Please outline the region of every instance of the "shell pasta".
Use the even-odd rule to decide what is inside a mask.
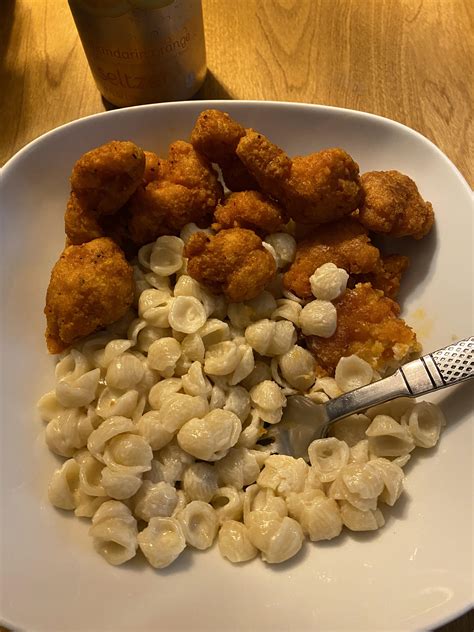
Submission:
[[[216,542],[223,557],[236,565],[258,557],[270,565],[286,561],[297,554],[306,543],[335,539],[343,530],[368,531],[383,527],[386,508],[394,505],[403,492],[403,467],[416,447],[431,449],[438,441],[445,419],[437,406],[404,398],[336,422],[327,438],[314,440],[311,429],[296,425],[288,432],[292,457],[284,448],[279,427],[288,396],[299,393],[321,403],[380,378],[368,362],[354,355],[341,358],[333,377],[317,374],[314,356],[306,347],[303,334],[331,337],[337,324],[335,302],[346,289],[347,273],[332,264],[325,264],[310,277],[314,300],[303,301],[275,284],[251,299],[232,304],[188,275],[183,243],[199,230],[192,224],[183,227],[180,236],[163,236],[140,249],[134,264],[135,304],[121,321],[83,340],[61,356],[55,370],[56,385],[38,401],[39,412],[46,424],[45,437],[49,449],[65,459],[63,464],[52,476],[47,496],[54,506],[92,520],[89,532],[95,549],[109,564],[121,565],[140,553],[154,569],[168,568],[187,547],[206,551]],[[296,243],[291,234],[273,233],[265,238],[281,270],[295,258]]]

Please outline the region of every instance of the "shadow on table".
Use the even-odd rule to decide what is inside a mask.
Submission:
[[[7,52],[14,21],[15,8],[16,0],[2,0],[0,3],[0,64],[3,64],[6,57],[6,52]]]
[[[11,46],[13,51],[17,46],[23,23],[25,11],[13,0],[0,0],[0,83],[1,87],[0,98],[0,120],[14,121],[14,125],[2,130],[2,144],[0,148],[0,167],[7,161],[18,147],[16,147],[16,134],[18,130],[19,120],[16,113],[16,105],[20,100],[21,104],[22,116],[24,116],[27,106],[26,100],[21,101],[21,96],[24,88],[25,70],[12,65],[12,55],[8,53]]]
[[[221,99],[226,100],[234,98],[227,89],[212,72],[208,69],[205,81],[200,89],[193,98],[193,100],[202,100]]]
[[[11,38],[15,19],[15,0],[0,0],[0,76],[4,90],[8,85],[11,72],[7,67],[6,64],[7,53]]]
[[[199,91],[189,100],[228,100],[234,98],[230,93],[217,78],[212,72],[208,70],[205,81]],[[102,97],[103,104],[107,111],[118,109],[120,108],[112,104]]]

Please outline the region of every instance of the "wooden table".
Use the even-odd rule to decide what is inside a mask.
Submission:
[[[470,184],[474,185],[474,173],[468,139],[472,129],[472,75],[474,3],[470,0],[203,0],[209,73],[199,96],[209,98],[267,99],[319,103],[363,110],[389,117],[413,127],[436,143],[458,167]],[[2,0],[0,4],[0,165],[28,142],[44,132],[73,119],[104,110],[104,105],[92,79],[66,0]]]
[[[469,141],[472,117],[472,76],[474,3],[470,0],[203,0],[209,72],[199,96],[205,98],[265,99],[319,103],[369,111],[400,121],[419,131],[437,144],[457,166],[472,186],[474,177]],[[28,142],[46,131],[71,120],[104,110],[104,105],[92,79],[66,0],[0,0],[0,165]],[[472,616],[467,615],[442,628],[451,632],[466,632],[474,629]]]

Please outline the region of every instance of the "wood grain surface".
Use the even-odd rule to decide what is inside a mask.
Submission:
[[[474,181],[472,162],[472,78],[474,3],[470,0],[203,0],[209,72],[206,82],[198,96],[207,98],[269,99],[327,104],[373,112],[407,124],[433,140],[455,163],[471,185]],[[0,5],[0,165],[33,138],[63,123],[105,109],[89,70],[66,0],[1,0]]]
[[[399,121],[419,131],[439,146],[457,166],[472,186],[474,182],[472,159],[472,78],[474,7],[472,0],[203,0],[209,73],[197,98],[266,99],[326,104],[373,112]],[[41,134],[66,122],[106,109],[90,73],[66,0],[0,0],[0,164],[4,164],[17,150]],[[474,630],[472,612],[442,628],[446,632],[465,632]]]

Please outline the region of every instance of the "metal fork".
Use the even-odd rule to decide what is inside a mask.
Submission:
[[[303,424],[311,427],[313,431],[313,439],[324,437],[331,424],[347,416],[399,397],[414,397],[433,392],[446,387],[455,385],[468,379],[474,377],[474,337],[470,337],[408,363],[399,369],[392,375],[376,382],[344,394],[323,404],[316,404],[306,397],[298,395],[288,397],[283,416],[279,426],[282,430]]]

